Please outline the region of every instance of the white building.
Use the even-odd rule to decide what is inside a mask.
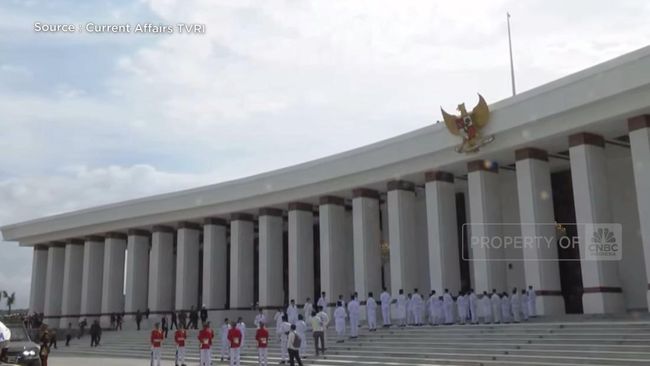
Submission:
[[[330,301],[357,291],[363,301],[370,290],[377,297],[384,285],[392,292],[449,288],[453,293],[471,287],[480,292],[496,289],[500,292],[532,285],[537,291],[538,311],[546,315],[569,312],[612,313],[648,309],[650,277],[650,46],[491,105],[491,119],[482,134],[496,137],[476,154],[460,154],[454,150],[461,140],[440,123],[354,150],[287,168],[210,186],[97,207],[1,227],[4,238],[34,248],[30,310],[66,321],[116,312],[167,311],[205,304],[210,309],[250,309],[257,300],[262,307],[283,306],[290,298],[301,304],[325,290]],[[618,223],[622,225],[622,258],[616,261],[586,260],[588,237],[580,230],[580,250],[554,246],[497,248],[470,245],[461,233],[462,223],[472,223],[471,236],[512,237],[556,236],[555,222],[563,224],[558,234],[572,236],[585,223]],[[483,223],[510,225],[475,225]]]

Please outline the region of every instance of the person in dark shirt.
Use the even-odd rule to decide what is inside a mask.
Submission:
[[[175,326],[178,331],[177,315],[175,311],[172,311],[171,314],[171,320],[170,329],[174,329]]]
[[[141,328],[142,315],[139,309],[138,309],[136,313],[135,320],[136,320],[137,330],[139,331]]]
[[[169,328],[167,322],[166,316],[164,315],[163,315],[161,320],[161,324],[163,335],[164,333],[164,338],[167,338],[168,336],[168,332]]]
[[[208,313],[207,309],[205,305],[203,305],[200,311],[200,316],[202,323],[202,327],[207,321],[208,317]]]

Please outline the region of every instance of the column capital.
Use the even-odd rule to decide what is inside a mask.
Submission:
[[[228,222],[226,219],[213,217],[209,217],[204,219],[204,225],[213,225],[224,226],[228,226]]]
[[[526,147],[528,148],[523,148],[515,150],[515,160],[517,161],[531,159],[543,161],[548,162],[548,154],[546,150],[530,147]]]
[[[152,233],[162,232],[163,233],[174,233],[175,231],[175,229],[173,227],[164,225],[154,225],[152,229]]]
[[[428,182],[441,181],[443,182],[454,183],[454,175],[451,173],[443,171],[430,171],[425,173],[425,181]]]
[[[467,167],[468,173],[479,171],[483,171],[495,173],[498,173],[499,170],[499,166],[497,162],[488,160],[474,160],[467,163]]]
[[[258,216],[267,216],[282,217],[283,215],[283,210],[281,209],[269,207],[259,208]]]
[[[308,203],[300,202],[290,202],[288,206],[288,210],[291,211],[296,211],[294,210],[313,212],[313,205]]]
[[[66,241],[66,245],[83,245],[84,243],[84,241],[82,239],[74,238],[73,239],[69,239]]]
[[[144,236],[146,237],[150,235],[150,232],[146,230],[141,229],[137,229],[133,228],[135,229],[130,229],[127,231],[127,235],[130,236]]]
[[[603,136],[596,134],[585,132],[577,133],[569,136],[569,146],[574,147],[584,145],[591,145],[603,148],[605,147],[605,141]]]
[[[325,196],[320,197],[319,202],[320,205],[332,204],[334,205],[345,206],[345,199],[337,196],[327,195]]]
[[[127,238],[127,235],[123,233],[119,232],[108,232],[104,234],[104,237],[107,239],[123,239],[123,240]],[[131,230],[133,230],[132,228]]]
[[[231,214],[231,222],[234,221],[248,221],[252,222],[254,221],[254,217],[252,214],[244,213],[235,213]]]
[[[34,245],[34,250],[43,250],[47,251],[48,250],[48,246],[45,244],[38,244]]]
[[[182,221],[177,224],[179,230],[182,229],[202,230],[202,228],[200,224],[194,222],[186,221]]]
[[[368,198],[379,199],[380,195],[378,191],[372,189],[364,188],[357,188],[352,191],[353,198],[360,198],[358,197]]]
[[[66,243],[64,242],[59,241],[49,242],[49,248],[65,248]]]
[[[410,191],[414,192],[415,190],[415,184],[409,181],[401,180],[392,180],[387,183],[387,189],[388,191],[399,190]]]
[[[636,116],[628,119],[628,131],[631,132],[640,129],[646,128],[650,128],[650,114],[645,114],[643,115]]]
[[[88,236],[87,236],[83,239],[87,242],[102,242],[104,241],[104,237],[99,235],[90,235]]]

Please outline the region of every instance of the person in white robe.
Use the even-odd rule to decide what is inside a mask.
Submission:
[[[237,329],[239,329],[241,333],[241,336],[240,347],[244,347],[245,344],[246,326],[244,322],[242,317],[239,317],[236,325]]]
[[[303,315],[298,315],[298,320],[296,323],[296,332],[300,337],[301,341],[300,350],[300,354],[303,358],[306,352],[308,340],[305,336],[307,329],[307,324],[304,319]]]
[[[418,326],[422,326],[423,324],[422,320],[423,300],[417,289],[414,289],[414,293],[411,300],[411,310],[413,314],[413,321],[414,325]]]
[[[360,305],[356,297],[357,296],[353,296],[347,306],[350,322],[350,334],[351,338],[357,338],[358,336],[359,325],[360,315]]]
[[[282,309],[278,309],[274,316],[274,318],[276,325],[276,334],[279,338],[282,330],[281,327],[282,322],[284,321],[283,319],[285,315],[286,315]]]
[[[288,318],[289,323],[294,324],[297,322],[298,318],[298,309],[295,303],[295,300],[292,299],[289,306],[287,307],[287,311],[286,311]]]
[[[528,288],[528,307],[529,317],[533,317],[533,318],[537,316],[536,307],[536,293],[531,284]]]
[[[521,290],[520,300],[520,304],[522,316],[523,321],[528,321],[529,316],[528,311],[528,296],[525,289]]]
[[[384,287],[380,297],[383,325],[385,327],[391,327],[391,316],[390,312],[392,299],[386,288]]]
[[[408,295],[407,293],[406,312],[406,322],[409,326],[413,324],[413,319],[412,304],[413,306],[412,299],[412,295],[410,292]]]
[[[377,318],[376,312],[377,308],[377,304],[373,296],[373,292],[369,292],[368,297],[366,301],[366,313],[368,329],[372,332],[376,331],[377,326],[377,322],[376,318]]]
[[[344,342],[346,324],[346,320],[347,314],[345,309],[341,301],[337,301],[337,306],[334,312],[335,325],[335,329],[337,334],[337,343],[340,343]]]
[[[309,298],[308,296],[303,307],[304,320],[308,325],[311,324],[311,320],[313,309],[314,311],[310,296]]]
[[[323,311],[327,312],[329,317],[331,317],[331,313],[329,308],[328,305],[328,300],[326,296],[326,292],[321,292],[321,295],[318,300],[316,306],[317,304],[317,312]]]
[[[472,324],[477,324],[479,320],[478,311],[478,303],[479,305],[478,298],[473,289],[470,289],[468,298],[469,302],[469,306],[471,321]]]
[[[230,351],[230,344],[228,338],[228,333],[230,329],[230,323],[227,317],[224,321],[220,329],[220,342],[221,340],[220,357],[222,362],[229,357]]]
[[[444,323],[444,305],[443,300],[444,302],[443,296],[438,296],[433,302],[433,309],[434,325],[439,325]]]
[[[491,299],[492,311],[494,318],[494,323],[500,323],[501,321],[501,310],[500,312],[501,301],[499,296],[496,291],[496,289],[493,289],[493,294],[492,292]]]
[[[288,316],[284,315],[282,318],[282,322],[279,327],[280,340],[281,356],[281,363],[283,364],[288,361],[288,334],[291,330],[291,323],[288,322]]]
[[[453,310],[454,304],[454,300],[447,289],[444,290],[443,299],[443,308],[444,312],[445,324],[449,325],[454,323],[454,313],[453,315],[454,309]]]
[[[432,290],[430,294],[425,303],[425,310],[426,316],[425,316],[427,320],[429,325],[433,325],[434,324],[433,315],[433,302],[435,298],[435,290]]]
[[[483,317],[484,321],[484,323],[489,324],[492,322],[492,318],[493,318],[491,302],[488,294],[487,291],[484,291],[482,296],[480,300],[480,304]]]
[[[260,309],[254,320],[254,324],[258,329],[260,326],[260,324],[266,324],[266,317],[264,314],[262,309]]]
[[[461,292],[459,292],[456,302],[457,302],[457,307],[459,323],[461,324],[465,324],[467,319],[468,301],[465,295]]]
[[[510,323],[511,321],[511,313],[510,300],[508,296],[507,292],[503,292],[501,299],[501,306],[502,322],[505,323]]]
[[[398,324],[398,326],[403,327],[407,326],[406,325],[406,313],[407,299],[405,295],[404,294],[403,289],[400,289],[397,297],[396,304],[396,316]]]
[[[512,295],[510,299],[511,307],[511,311],[513,320],[516,324],[520,322],[521,310],[521,305],[519,295],[516,288],[514,289],[513,290]]]

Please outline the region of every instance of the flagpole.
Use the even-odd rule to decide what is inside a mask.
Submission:
[[[515,82],[515,78],[513,60],[512,45],[511,38],[510,19],[510,15],[508,11],[507,13],[507,17],[508,39],[509,46],[510,66],[511,76],[512,96],[516,95]]]

